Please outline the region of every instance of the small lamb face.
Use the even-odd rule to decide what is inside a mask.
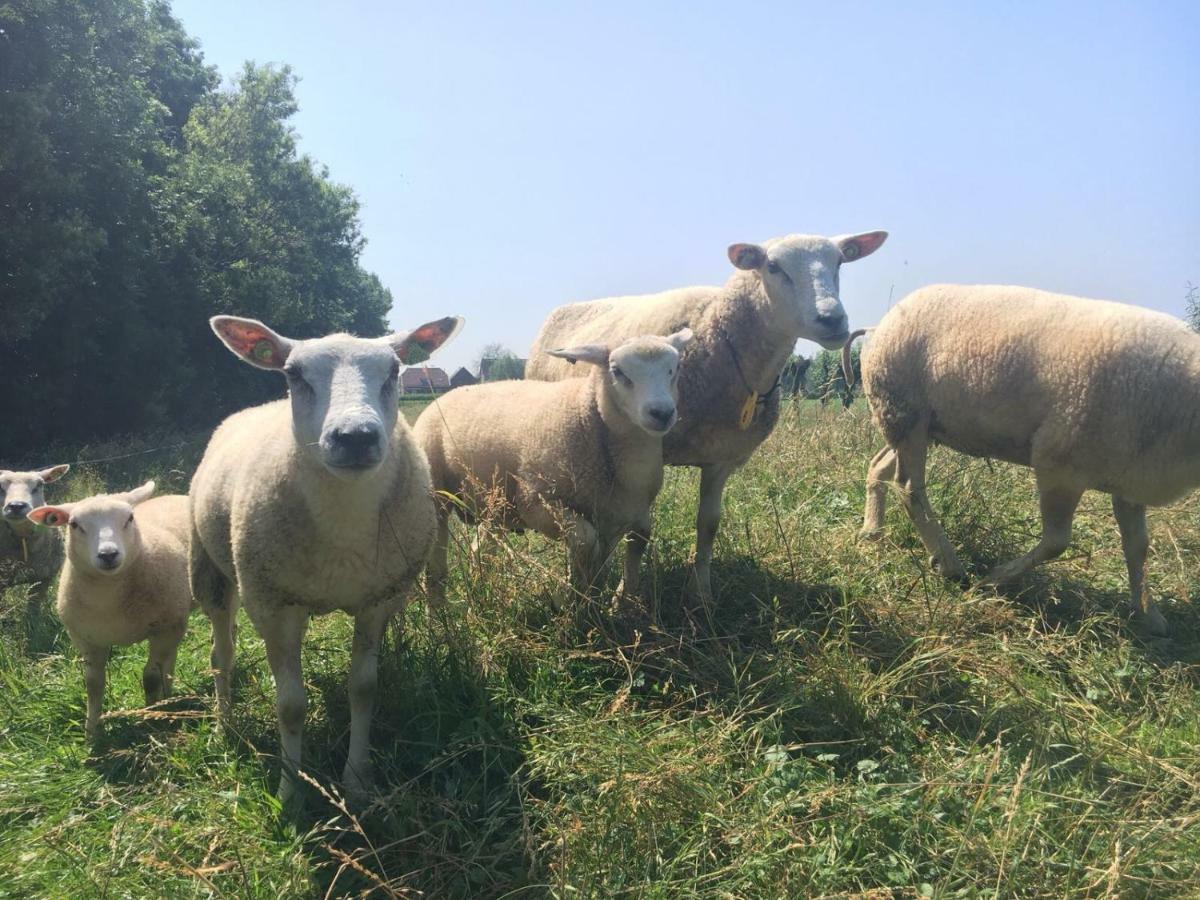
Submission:
[[[286,339],[254,320],[219,315],[211,320],[211,326],[228,348],[253,366],[284,372],[288,381],[295,441],[328,471],[341,478],[354,479],[375,472],[387,457],[398,414],[398,378],[401,365],[424,361],[438,347],[458,333],[463,321],[454,316],[426,324],[412,332],[378,339],[362,339],[342,334],[302,341]]]
[[[12,523],[26,521],[27,514],[32,510],[45,504],[44,489],[45,484],[56,481],[69,471],[69,465],[60,465],[38,471],[20,472],[0,470],[0,511],[4,519]]]
[[[67,528],[67,552],[72,564],[84,571],[92,571],[105,575],[113,575],[138,558],[142,546],[140,533],[135,519],[134,506],[152,497],[156,483],[150,481],[138,488],[122,494],[102,495],[74,503],[40,507],[30,512],[28,518],[39,524]]]
[[[779,312],[783,326],[803,337],[817,342],[828,349],[840,349],[848,334],[848,320],[839,298],[839,271],[842,263],[854,261],[872,253],[886,240],[887,233],[879,231],[833,238],[804,235],[793,235],[768,241],[764,244],[733,244],[728,249],[729,259],[737,268],[755,272],[761,280],[773,308]]]
[[[677,420],[678,382],[681,352],[693,338],[691,329],[686,328],[667,337],[647,336],[630,339],[611,350],[605,345],[592,345],[549,351],[551,355],[573,361],[581,361],[608,368],[608,387],[618,406],[628,419],[651,435],[658,437],[666,434]]]

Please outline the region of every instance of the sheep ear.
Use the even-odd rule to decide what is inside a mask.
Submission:
[[[736,243],[729,246],[727,253],[730,261],[736,268],[744,270],[758,270],[765,264],[767,256],[766,252],[760,245],[747,243]]]
[[[70,468],[70,464],[63,464],[44,469],[38,472],[39,476],[44,483],[51,483],[56,481],[68,473]]]
[[[63,527],[69,523],[71,510],[75,504],[64,504],[57,506],[44,506],[36,508],[27,514],[27,518],[36,524],[54,527]]]
[[[136,488],[117,497],[132,506],[135,506],[151,498],[154,494],[156,489],[156,485],[155,481],[151,480]]]
[[[693,340],[694,336],[692,329],[686,327],[666,337],[666,339],[677,351],[682,352],[685,347]]]
[[[564,359],[573,364],[580,361],[600,366],[607,365],[611,349],[604,345],[581,345],[576,347],[550,350],[546,351],[549,355]]]
[[[871,254],[883,244],[889,235],[887,231],[874,231],[855,235],[846,235],[834,238],[833,242],[839,247],[844,262],[852,262]]]
[[[221,315],[209,319],[212,330],[231,351],[248,363],[260,368],[272,370],[282,370],[296,343],[281,336],[261,322],[253,319]]]
[[[465,319],[458,316],[451,316],[432,322],[426,323],[407,333],[397,333],[385,339],[393,349],[402,364],[413,365],[423,362],[429,358],[433,352],[456,336],[465,324]]]

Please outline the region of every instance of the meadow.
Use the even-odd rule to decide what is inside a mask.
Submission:
[[[1107,497],[1086,495],[1070,552],[1009,591],[961,590],[933,576],[903,511],[891,503],[887,538],[876,546],[857,543],[866,463],[881,443],[860,400],[848,410],[809,402],[789,407],[773,436],[729,486],[714,566],[715,604],[700,606],[685,597],[698,473],[671,469],[658,503],[647,585],[660,616],[569,595],[563,550],[538,538],[456,528],[449,609],[432,618],[418,597],[388,636],[373,734],[379,800],[365,810],[346,810],[335,788],[347,743],[350,622],[341,615],[313,621],[304,655],[310,699],[305,751],[313,786],[299,820],[281,823],[272,793],[278,777],[273,689],[260,640],[242,615],[232,722],[220,729],[212,716],[208,622],[197,612],[179,658],[174,698],[153,710],[140,709],[144,646],[116,651],[110,664],[105,735],[90,749],[82,736],[84,688],[76,657],[48,603],[20,585],[0,594],[0,897],[836,897],[1196,897],[1200,880],[1200,502],[1152,512],[1148,578],[1174,634],[1149,640],[1125,619],[1125,568]],[[973,574],[1029,548],[1039,531],[1031,473],[937,450],[930,462],[931,501]],[[124,457],[77,467],[51,498],[71,499],[156,478],[164,491],[184,492],[206,436],[160,435],[102,447],[71,448],[52,461]]]

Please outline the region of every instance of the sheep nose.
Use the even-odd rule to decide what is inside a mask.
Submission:
[[[115,564],[120,552],[116,547],[110,546],[100,548],[97,552],[97,557],[106,567],[111,567]]]
[[[835,313],[819,313],[816,320],[818,325],[831,332],[835,332],[840,333],[846,331],[847,321],[847,316],[842,312]]]
[[[646,411],[650,419],[661,428],[665,429],[670,425],[675,414],[675,410],[674,406],[660,405],[648,407]]]
[[[332,431],[331,438],[333,444],[340,449],[351,453],[355,453],[374,448],[379,440],[380,430],[377,425],[370,423],[364,423],[348,428],[337,427]]]
[[[3,508],[4,515],[11,518],[17,518],[24,517],[31,509],[30,504],[22,501],[14,501],[5,504]]]

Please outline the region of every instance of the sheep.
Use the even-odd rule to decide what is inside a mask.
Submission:
[[[235,616],[240,601],[263,640],[276,685],[282,765],[279,795],[289,812],[296,805],[306,698],[301,669],[301,647],[309,616],[343,610],[355,618],[349,685],[351,728],[343,782],[349,794],[360,798],[369,783],[369,731],[376,689],[378,647],[387,621],[402,608],[409,585],[422,568],[434,538],[436,519],[428,466],[398,410],[400,365],[421,361],[460,331],[462,320],[454,316],[426,324],[412,332],[370,340],[339,334],[308,340],[288,340],[257,320],[217,315],[209,324],[228,349],[248,364],[286,375],[290,397],[238,412],[226,419],[211,439],[192,481],[191,583],[196,598],[213,621],[213,658],[219,712],[229,714]]]
[[[553,381],[581,374],[547,352],[552,348],[584,343],[615,342],[641,334],[666,334],[690,326],[696,337],[682,359],[679,389],[679,423],[664,439],[664,459],[668,465],[700,467],[701,473],[693,590],[704,601],[712,600],[711,561],[713,544],[720,520],[722,492],[730,475],[744,464],[772,430],[779,416],[779,379],[798,338],[812,339],[831,349],[840,347],[848,332],[847,318],[839,299],[839,266],[874,253],[884,242],[888,233],[876,231],[833,238],[795,234],[757,244],[739,243],[728,247],[728,257],[737,270],[723,287],[688,287],[651,295],[611,298],[564,305],[550,313],[533,344],[526,374],[530,378]]]
[[[85,734],[90,741],[96,736],[103,703],[106,663],[112,646],[125,646],[148,640],[148,661],[143,670],[142,683],[147,706],[170,693],[177,651],[186,631],[188,617],[193,604],[188,579],[187,543],[190,531],[187,496],[165,495],[151,499],[156,485],[152,480],[129,492],[91,497],[77,502],[35,508],[27,517],[39,525],[66,528],[66,557],[58,587],[57,612],[84,663],[87,700]]]
[[[589,589],[620,538],[628,535],[620,596],[638,595],[640,565],[651,531],[650,509],[663,481],[662,439],[675,423],[680,354],[692,338],[691,330],[683,329],[666,337],[644,336],[622,342],[616,347],[598,344],[548,351],[558,359],[587,363],[588,378],[555,382],[506,381],[456,389],[423,411],[414,426],[415,437],[429,459],[435,490],[458,501],[439,503],[438,534],[428,569],[427,593],[433,606],[444,604],[449,507],[467,515],[487,503],[485,491],[496,486],[506,499],[502,522],[509,527],[527,528],[568,541],[572,584],[581,593]]]
[[[1200,336],[1171,316],[1124,304],[1056,294],[1022,287],[935,285],[912,292],[883,318],[862,354],[862,374],[873,417],[888,444],[869,464],[862,538],[875,540],[882,532],[888,481],[898,483],[902,502],[937,568],[950,579],[965,580],[965,571],[932,512],[925,491],[926,446],[935,441],[972,456],[995,458],[1034,468],[1040,498],[1042,534],[1033,551],[996,567],[984,580],[991,585],[1008,582],[1064,552],[1070,542],[1074,512],[1085,489],[1110,493],[1129,575],[1131,609],[1138,622],[1156,635],[1166,633],[1166,622],[1144,586],[1144,567],[1149,544],[1144,509],[1173,502],[1200,484],[1200,422],[1194,410],[1200,397]]]
[[[43,590],[58,572],[64,558],[63,545],[60,533],[54,529],[40,528],[28,520],[27,515],[32,509],[45,505],[44,485],[57,481],[69,471],[70,466],[65,464],[34,471],[19,471],[0,470],[0,507],[5,527],[0,528],[0,561],[15,561],[26,567]]]

